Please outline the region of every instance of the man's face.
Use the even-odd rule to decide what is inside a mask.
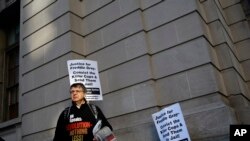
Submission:
[[[71,98],[73,102],[79,102],[83,101],[83,100],[85,96],[85,94],[82,88],[80,87],[72,87],[70,90]]]

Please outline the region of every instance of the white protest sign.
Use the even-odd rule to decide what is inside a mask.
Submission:
[[[100,82],[98,70],[97,63],[96,61],[88,60],[68,60],[67,63],[69,76],[70,84],[71,85],[75,83],[80,83],[84,84],[87,90],[86,98],[88,101],[92,101],[103,100]]]
[[[189,135],[185,122],[183,116],[179,103],[177,103],[175,104],[165,108],[160,111],[151,115],[154,121],[159,137],[161,141],[191,141]]]

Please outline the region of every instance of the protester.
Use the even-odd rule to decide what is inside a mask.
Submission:
[[[92,141],[97,139],[93,137],[95,136],[93,134],[93,129],[96,124],[100,119],[101,121],[101,128],[104,127],[108,128],[111,132],[113,130],[112,127],[107,120],[102,112],[98,106],[92,104],[88,104],[88,103],[85,98],[86,94],[86,90],[85,86],[81,83],[75,83],[70,86],[70,91],[72,103],[72,106],[67,108],[60,114],[57,124],[53,141]]]

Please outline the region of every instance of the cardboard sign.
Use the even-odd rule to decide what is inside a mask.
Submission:
[[[152,117],[154,121],[159,137],[161,141],[191,141],[189,135],[183,116],[179,103],[167,107],[156,113],[152,114]]]
[[[84,84],[87,90],[86,97],[87,100],[90,101],[94,101],[103,100],[100,82],[98,69],[96,61],[88,60],[68,60],[67,63],[69,75],[70,85],[74,84],[75,83],[80,83]]]

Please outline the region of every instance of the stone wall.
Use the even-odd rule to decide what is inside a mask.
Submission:
[[[249,70],[249,43],[250,31],[241,6],[238,0],[150,0],[62,0],[22,0],[21,9],[21,41],[20,90],[22,97],[22,136],[24,141],[43,140],[52,140],[58,116],[63,109],[70,104],[68,89],[69,83],[66,61],[72,59],[89,59],[98,61],[99,69],[104,101],[95,103],[99,105],[112,125],[119,141],[135,140],[140,141],[152,141],[159,140],[151,115],[164,107],[177,102],[181,105],[190,135],[193,140],[228,140],[229,124],[249,123],[250,74]]]

